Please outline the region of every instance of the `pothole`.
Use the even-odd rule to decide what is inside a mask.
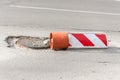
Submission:
[[[17,48],[15,47],[21,48],[25,48],[38,49],[45,49],[50,47],[49,42],[49,40],[50,42],[49,37],[38,37],[24,36],[10,36],[6,37],[5,41],[7,42],[8,46],[6,47],[12,48],[10,47],[14,47]]]

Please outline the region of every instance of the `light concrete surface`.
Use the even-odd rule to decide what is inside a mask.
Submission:
[[[119,70],[120,64],[120,36],[119,38],[120,32],[120,22],[119,24],[120,18],[120,11],[119,9],[120,5],[120,1],[110,0],[55,0],[50,0],[52,1],[46,0],[0,0],[0,80],[56,80],[110,80],[119,80],[120,78],[120,68]],[[111,42],[109,42],[109,48],[107,49],[69,49],[65,51],[55,51],[48,49],[37,50],[25,49],[6,48],[7,45],[4,40],[6,36],[12,35],[16,36],[19,35],[39,37],[45,37],[49,36],[49,33],[53,31],[57,31],[80,32],[106,32]]]

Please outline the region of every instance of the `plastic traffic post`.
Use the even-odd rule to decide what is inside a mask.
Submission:
[[[108,46],[108,42],[107,37],[105,33],[75,33],[61,32],[51,32],[50,35],[50,48],[54,50],[64,49],[71,48],[107,48]]]

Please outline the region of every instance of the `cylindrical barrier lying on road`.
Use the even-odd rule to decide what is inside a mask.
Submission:
[[[75,48],[107,48],[108,46],[108,42],[107,37],[105,33],[74,33],[60,32],[51,32],[50,35],[50,48],[56,50],[60,49]]]

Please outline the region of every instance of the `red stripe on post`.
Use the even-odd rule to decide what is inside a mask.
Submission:
[[[107,46],[108,46],[107,42],[107,38],[105,34],[94,34]]]
[[[69,42],[68,46],[72,46]]]
[[[81,43],[85,46],[94,46],[94,44],[83,34],[72,34],[76,39],[80,41],[80,43]]]

